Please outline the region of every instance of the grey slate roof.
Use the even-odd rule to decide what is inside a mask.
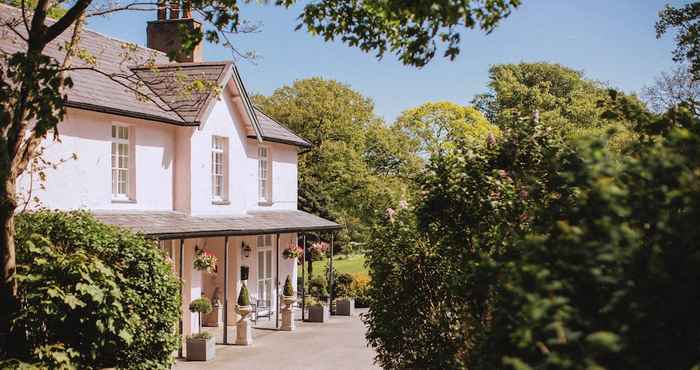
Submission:
[[[273,141],[298,145],[304,147],[311,147],[312,145],[306,140],[293,133],[289,128],[277,122],[255,107],[255,113],[261,128],[261,134],[264,140]]]
[[[129,229],[153,238],[168,239],[241,235],[252,235],[309,231],[336,230],[342,227],[338,224],[302,211],[294,210],[278,211],[249,211],[246,215],[236,216],[191,216],[180,212],[164,211],[92,211],[96,218],[105,223]]]
[[[195,126],[199,124],[208,102],[216,97],[195,93],[186,95],[169,88],[173,86],[153,71],[153,66],[158,67],[160,76],[179,74],[190,80],[202,77],[213,83],[225,83],[224,79],[231,77],[231,69],[235,70],[234,62],[171,63],[164,53],[110,37],[86,29],[81,33],[80,46],[96,58],[98,72],[86,69],[73,71],[69,74],[75,86],[67,91],[67,106],[77,108],[145,119],[183,126]],[[270,119],[260,122],[260,131],[269,132],[263,139],[308,147],[308,142],[289,131],[279,130],[280,124]],[[0,50],[8,54],[25,50],[25,42],[4,25],[0,30]],[[46,47],[45,54],[62,62],[64,54],[59,48],[69,40],[70,32],[65,32]],[[0,21],[21,20],[20,9],[0,3]],[[126,86],[141,88],[151,99],[139,98],[135,92]],[[73,67],[91,67],[84,61],[75,59]],[[21,33],[26,33],[24,26],[20,25],[16,29]],[[141,85],[147,85],[150,91]],[[138,84],[139,78],[143,83]]]

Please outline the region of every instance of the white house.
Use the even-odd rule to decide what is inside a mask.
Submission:
[[[25,193],[31,188],[44,207],[68,210],[88,209],[104,222],[128,228],[156,239],[173,260],[176,272],[183,280],[183,321],[180,332],[185,335],[199,331],[198,320],[186,309],[190,302],[203,295],[213,299],[217,295],[225,304],[228,325],[234,325],[234,305],[241,285],[240,266],[250,266],[248,286],[253,300],[269,301],[273,310],[277,307],[279,291],[287,275],[296,283],[297,262],[281,256],[284,249],[297,243],[298,234],[307,231],[326,231],[340,228],[336,223],[297,210],[297,158],[302,151],[310,146],[308,142],[255,108],[250,101],[234,62],[203,62],[200,47],[188,55],[178,55],[179,62],[170,62],[165,53],[178,47],[177,26],[200,27],[197,21],[172,12],[169,20],[161,9],[157,20],[148,23],[148,48],[139,47],[87,30],[83,32],[80,45],[96,58],[100,73],[88,70],[70,72],[75,87],[68,91],[67,115],[59,125],[60,142],[46,140],[44,157],[55,161],[77,155],[77,159],[69,160],[47,173],[46,188],[42,190],[27,176],[20,182],[19,191]],[[205,250],[218,256],[217,274],[194,270],[192,262],[197,250]],[[24,49],[22,40],[10,32],[0,35],[0,48],[7,52]],[[70,35],[63,35],[48,48],[47,53],[61,60],[60,48]],[[19,17],[17,9],[0,4],[0,18]]]

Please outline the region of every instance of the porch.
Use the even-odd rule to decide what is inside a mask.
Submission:
[[[239,318],[235,309],[237,298],[243,284],[249,289],[251,303],[261,307],[257,313],[265,317],[257,317],[253,324],[256,333],[277,331],[281,325],[281,293],[285,279],[289,277],[295,290],[297,285],[297,276],[304,277],[303,263],[300,275],[296,258],[285,258],[284,251],[287,247],[302,244],[306,249],[306,233],[326,233],[332,243],[334,232],[341,227],[332,222],[301,211],[268,211],[264,212],[250,212],[244,216],[234,217],[213,216],[209,217],[195,217],[175,212],[111,212],[95,213],[96,217],[105,222],[138,231],[158,241],[160,247],[172,260],[174,273],[181,279],[182,313],[178,331],[184,340],[186,336],[204,331],[211,331],[219,344],[232,344],[235,340],[235,325]],[[201,318],[189,311],[190,302],[203,296],[214,302],[220,302],[219,309]],[[193,265],[194,256],[205,251],[217,258],[216,269],[210,272],[197,270]],[[295,320],[302,320],[303,304],[298,304],[294,311]],[[242,266],[247,270],[247,281],[242,274]],[[183,357],[185,348],[180,348],[178,356]]]

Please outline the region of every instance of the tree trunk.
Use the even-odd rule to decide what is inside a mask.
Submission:
[[[307,265],[308,277],[309,279],[313,277],[313,260],[312,255],[313,254],[309,253],[309,257],[307,261]]]
[[[2,228],[0,232],[0,259],[2,262],[2,277],[0,280],[0,353],[7,350],[7,353],[13,353],[12,349],[8,347],[14,342],[9,340],[10,320],[11,314],[16,308],[17,283],[14,275],[16,267],[15,249],[14,213],[17,206],[15,195],[15,179],[11,176],[4,178],[4,183],[0,190],[0,224]]]

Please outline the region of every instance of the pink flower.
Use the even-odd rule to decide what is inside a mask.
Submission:
[[[387,208],[386,210],[386,214],[389,219],[392,223],[395,221],[394,216],[396,215],[396,211],[392,208]]]
[[[408,203],[407,201],[402,199],[399,203],[399,208],[402,209],[407,209],[408,207]]]

